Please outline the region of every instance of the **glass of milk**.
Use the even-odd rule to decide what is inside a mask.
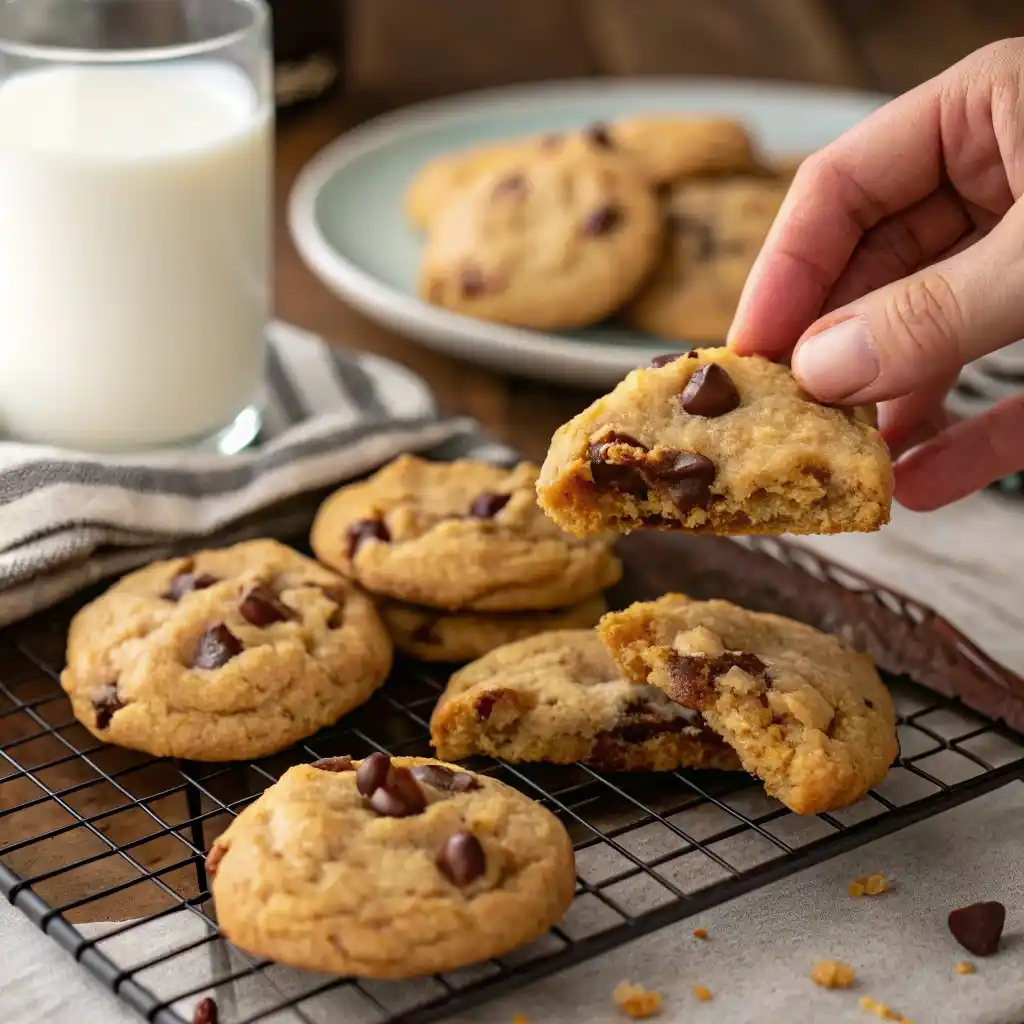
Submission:
[[[1,0],[0,5],[0,438],[107,453],[197,446],[231,453],[252,442],[257,432],[271,289],[270,259],[273,90],[269,16],[264,0]]]

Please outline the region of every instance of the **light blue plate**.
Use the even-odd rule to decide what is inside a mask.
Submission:
[[[767,156],[802,154],[825,145],[885,101],[881,96],[801,86],[711,79],[644,79],[546,84],[486,91],[415,106],[377,119],[342,136],[319,155],[301,174],[290,200],[290,227],[299,252],[313,271],[342,298],[376,320],[435,349],[504,371],[582,387],[605,388],[654,355],[679,346],[627,328],[604,325],[562,335],[530,331],[456,315],[421,302],[416,296],[417,269],[423,241],[404,219],[403,198],[407,185],[426,160],[454,149],[542,132],[560,131],[636,113],[724,114],[747,122]]]

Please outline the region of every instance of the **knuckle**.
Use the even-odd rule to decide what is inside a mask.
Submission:
[[[889,337],[893,339],[901,359],[921,368],[938,373],[945,372],[952,365],[958,363],[959,345],[958,340],[962,332],[964,319],[958,298],[948,280],[938,271],[908,279],[903,287],[894,289],[887,311],[886,323]]]

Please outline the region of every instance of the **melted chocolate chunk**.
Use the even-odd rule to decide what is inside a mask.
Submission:
[[[408,769],[392,765],[388,776],[384,782],[376,788],[370,797],[370,806],[379,815],[398,818],[420,814],[425,810],[427,803],[424,793]]]
[[[119,697],[118,689],[116,684],[112,684],[105,687],[103,691],[92,701],[96,717],[96,725],[98,729],[104,730],[108,728],[115,713],[125,706]]]
[[[412,776],[421,783],[426,784],[445,792],[466,792],[479,788],[479,784],[474,776],[467,772],[456,772],[442,765],[420,765],[411,769]]]
[[[641,743],[657,735],[680,733],[692,724],[682,715],[667,716],[659,712],[657,707],[644,701],[632,703],[626,707],[619,724],[607,731],[611,737],[629,743]]]
[[[252,625],[260,628],[265,627],[275,622],[286,621],[292,617],[290,610],[282,604],[270,588],[262,584],[256,584],[248,589],[242,596],[239,603],[239,611],[243,618]]]
[[[484,850],[478,839],[471,832],[458,832],[448,838],[437,855],[436,864],[441,873],[456,886],[465,887],[484,875],[486,868],[486,860]]]
[[[192,661],[192,668],[210,670],[222,667],[243,651],[243,644],[224,623],[218,623],[209,627],[199,640]]]
[[[711,460],[694,452],[684,451],[670,452],[663,454],[656,465],[648,467],[647,475],[652,484],[657,483],[664,487],[671,501],[682,514],[686,514],[696,508],[705,508],[711,498],[710,485],[715,479],[717,471]]]
[[[381,752],[374,752],[360,762],[356,775],[356,784],[358,792],[365,797],[369,797],[387,780],[391,767],[390,756]]]
[[[583,130],[584,137],[591,143],[601,148],[611,149],[614,148],[614,143],[607,125],[599,122],[591,125]]]
[[[484,493],[477,496],[470,505],[469,513],[471,517],[487,519],[492,518],[506,506],[511,498],[511,494]]]
[[[630,494],[639,498],[646,498],[648,487],[639,462],[608,462],[609,448],[613,445],[625,445],[636,449],[641,453],[646,454],[648,449],[638,441],[628,435],[612,433],[604,437],[598,442],[591,444],[588,453],[592,478],[596,486],[601,490],[608,490]]]
[[[319,759],[311,763],[311,767],[328,772],[341,773],[353,770],[353,760],[351,756],[345,755]]]
[[[714,658],[702,655],[687,655],[673,654],[669,662],[668,671],[672,699],[689,709],[700,710],[711,697],[714,683],[719,677],[735,667],[756,678],[764,678],[768,667],[755,655],[743,652],[726,652],[722,655]]]
[[[207,588],[219,582],[218,578],[208,573],[197,573],[190,571],[185,571],[178,574],[172,579],[167,592],[164,596],[167,600],[178,601],[187,594]]]
[[[370,518],[354,522],[347,528],[347,547],[349,559],[353,559],[364,544],[374,540],[381,541],[386,543],[390,541],[390,534],[383,520],[379,518]]]
[[[739,406],[741,401],[739,393],[731,377],[722,367],[715,363],[709,363],[696,370],[689,379],[680,396],[680,404],[683,410],[692,415],[710,418],[716,418],[731,412]]]
[[[205,997],[196,1004],[193,1015],[192,1024],[219,1024],[219,1015],[217,1006],[213,998],[209,997]]]
[[[588,236],[594,237],[606,235],[615,230],[623,220],[623,212],[621,208],[613,204],[607,204],[593,210],[586,218],[583,224],[583,233]]]
[[[992,901],[976,903],[953,911],[948,915],[948,927],[956,941],[967,950],[977,956],[989,956],[997,952],[1005,922],[1005,907],[1001,902]]]

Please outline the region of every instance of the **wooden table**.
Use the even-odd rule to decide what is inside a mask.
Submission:
[[[431,382],[447,412],[476,416],[489,430],[534,458],[541,458],[553,430],[594,396],[508,377],[426,350],[368,321],[331,294],[302,264],[289,238],[284,219],[285,203],[297,173],[316,151],[358,121],[401,104],[468,89],[542,79],[653,74],[713,74],[785,79],[898,92],[929,78],[984,43],[1024,32],[1024,7],[1019,0],[349,0],[347,82],[343,98],[282,120],[278,141],[277,222],[277,307],[280,317],[323,334],[342,346],[377,352],[409,365]]]

